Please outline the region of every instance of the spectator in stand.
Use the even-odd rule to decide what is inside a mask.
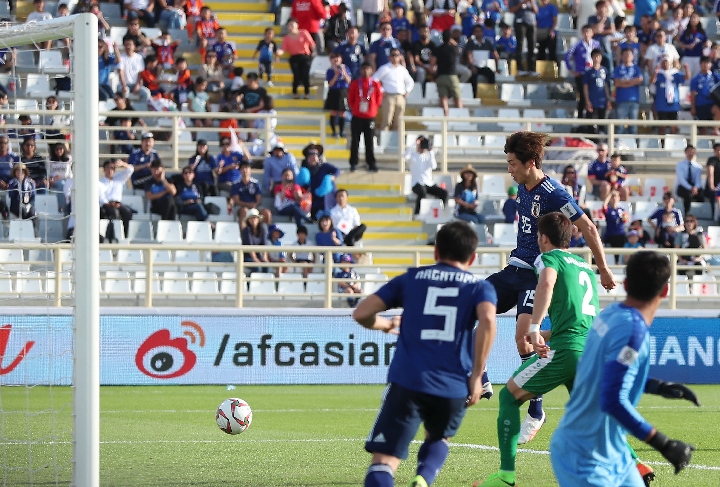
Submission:
[[[411,27],[411,23],[409,21],[406,17],[406,5],[401,1],[397,1],[392,4],[392,8],[394,15],[390,22],[393,30],[393,36],[397,38],[398,31],[402,30],[409,31]]]
[[[585,185],[581,185],[577,177],[577,172],[574,165],[570,164],[564,168],[561,183],[569,194],[571,194],[576,203],[585,211],[586,205],[586,189]],[[593,216],[589,214],[589,219]],[[589,211],[586,212],[588,215]]]
[[[209,44],[215,40],[217,30],[221,28],[219,23],[209,7],[203,6],[200,13],[201,19],[196,23],[195,28],[198,38],[197,42],[199,47],[200,55],[204,60]]]
[[[559,71],[560,65],[557,56],[556,50],[557,48],[556,29],[558,21],[558,9],[556,5],[548,0],[540,0],[536,17],[537,19],[537,24],[538,60],[549,60],[555,62]]]
[[[343,244],[341,236],[338,230],[333,227],[332,219],[329,214],[324,214],[319,218],[318,225],[319,232],[315,235],[315,242],[317,246],[327,246],[329,247],[342,246]],[[343,254],[342,252],[337,252],[332,254],[333,262],[338,263]]]
[[[348,19],[348,6],[344,3],[340,3],[336,14],[329,18],[324,27],[324,34],[325,52],[329,54],[335,50],[347,37],[347,33],[352,24]]]
[[[237,57],[235,48],[233,44],[227,41],[227,29],[220,27],[222,28],[217,29],[215,42],[211,44],[210,48],[217,54],[218,62],[222,65],[225,76],[229,78],[234,66]]]
[[[241,238],[243,246],[267,245],[267,228],[262,222],[262,218],[257,209],[250,209],[247,213],[244,220],[245,226],[241,231]],[[244,251],[244,262],[253,263],[253,265],[261,264],[269,262],[267,251]],[[262,267],[250,267],[247,272],[266,272],[268,268]]]
[[[313,221],[308,217],[311,207],[311,197],[310,193],[305,193],[301,187],[295,181],[295,174],[291,168],[287,168],[282,172],[281,179],[273,188],[274,200],[274,205],[280,215],[292,217],[294,219],[296,226],[300,226],[303,222],[311,223]]]
[[[242,103],[243,108],[241,113],[252,114],[257,113],[265,108],[265,101],[268,96],[266,90],[259,85],[258,73],[250,72],[247,76],[247,84],[241,88],[238,93],[239,93]],[[252,126],[252,121],[244,120],[240,122],[245,126]],[[254,133],[248,133],[248,140],[254,140]]]
[[[640,25],[635,24],[638,41],[640,46],[640,55],[638,58],[638,64],[645,60],[645,57],[648,47],[654,43],[656,30],[654,28],[654,18],[648,15],[640,17],[637,14],[635,17],[636,21],[640,20]]]
[[[674,245],[675,248],[705,249],[705,237],[702,228],[698,228],[698,223],[696,217],[691,214],[686,214],[685,227],[683,231],[676,234]],[[678,265],[691,266],[700,266],[699,270],[679,270],[678,273],[686,275],[690,278],[695,275],[699,275],[703,273],[702,267],[706,263],[701,255],[677,255]]]
[[[98,187],[99,191],[100,218],[110,220],[122,220],[125,234],[127,238],[129,227],[129,223],[135,211],[122,203],[123,189],[127,181],[132,175],[134,170],[133,166],[126,163],[119,159],[115,160],[106,160],[103,165],[104,177],[100,179]],[[108,241],[118,240],[114,232],[114,227],[112,224],[108,226],[108,232],[105,236]]]
[[[708,48],[711,44],[703,27],[700,23],[700,14],[694,13],[689,17],[689,22],[687,27],[677,40],[678,47],[682,49],[681,55],[683,63],[687,63],[690,68],[692,78],[700,72],[700,62],[704,49]]]
[[[601,54],[603,58],[603,66],[610,72],[610,67],[614,65],[612,61],[612,50],[610,41],[615,32],[615,25],[610,14],[610,10],[608,5],[605,0],[600,0],[595,3],[596,12],[588,18],[587,24],[593,28],[593,39],[597,41],[601,47]]]
[[[193,87],[188,96],[188,110],[197,113],[206,113],[211,112],[209,103],[210,97],[206,90],[208,84],[206,79],[201,76],[197,77]],[[200,128],[208,128],[213,127],[214,120],[210,118],[197,118],[191,120],[194,126]],[[197,136],[197,132],[192,132],[193,141]]]
[[[165,0],[156,0],[155,13],[156,22],[164,29],[181,29],[185,20],[184,13],[178,8],[174,8],[174,0],[170,0],[170,4]]]
[[[594,49],[591,54],[593,66],[583,74],[583,85],[584,97],[586,101],[586,117],[589,119],[597,119],[604,120],[608,112],[612,109],[610,91],[610,81],[608,71],[602,66],[603,54],[599,49]],[[604,126],[599,129],[604,132]]]
[[[294,263],[310,264],[314,262],[314,254],[311,252],[305,252],[301,251],[292,253],[292,259]],[[304,225],[297,226],[297,240],[291,245],[295,247],[302,246],[308,246],[309,244],[307,240],[308,230]],[[307,266],[302,267],[302,274],[303,278],[307,278],[310,273],[312,273],[312,266]]]
[[[497,65],[500,58],[492,39],[483,35],[483,26],[479,24],[474,26],[473,31],[473,35],[467,42],[463,51],[463,62],[471,71],[470,82],[472,86],[473,93],[477,93],[477,84],[483,81],[479,78],[484,78],[484,81],[491,84],[495,84],[495,72],[501,72],[497,66],[495,71],[488,67],[486,63],[481,61],[475,62],[473,53],[476,51],[487,51],[488,55],[488,59],[494,59]]]
[[[411,175],[411,184],[412,192],[417,195],[414,211],[414,215],[418,215],[420,210],[421,200],[430,194],[442,200],[444,207],[447,207],[448,192],[444,189],[435,184],[433,177],[432,171],[438,168],[434,153],[430,145],[429,139],[424,136],[419,136],[416,140],[416,147],[407,149],[404,157],[409,162]]]
[[[231,139],[231,132],[237,133],[239,126],[235,118],[221,118],[219,122],[219,128],[224,130],[219,130],[219,135],[220,139],[226,138]],[[221,113],[230,113],[236,111],[234,108],[238,106],[237,111],[239,111],[239,95],[236,91],[230,95],[236,98],[230,102],[227,101],[221,104]]]
[[[153,42],[140,30],[140,21],[137,13],[132,12],[127,15],[127,31],[122,40],[123,46],[126,40],[131,40],[135,43],[136,49],[141,55],[145,55]]]
[[[393,50],[401,50],[401,46],[398,40],[392,37],[392,27],[390,22],[383,22],[380,26],[381,37],[370,45],[369,53],[367,59],[368,61],[375,70],[379,70],[380,67],[391,62],[391,55]],[[404,62],[401,57],[401,62]]]
[[[677,196],[683,199],[684,214],[687,215],[690,210],[691,202],[704,202],[704,196],[702,190],[702,178],[703,168],[696,160],[696,151],[695,147],[691,145],[687,145],[685,152],[686,159],[679,162],[676,166],[676,192]]]
[[[586,247],[587,243],[582,234],[582,232],[577,226],[573,225],[572,228],[572,233],[570,242],[569,247],[572,248],[579,248]]]
[[[45,4],[44,0],[33,0],[33,5],[34,11],[33,11],[27,15],[26,23],[36,22],[40,22],[52,19],[53,15],[50,13],[45,11]],[[37,43],[38,48],[42,50],[48,50],[51,46],[53,41],[43,41]]]
[[[368,62],[364,62],[361,69],[361,77],[353,81],[348,90],[348,102],[352,116],[351,122],[350,167],[351,173],[356,170],[359,160],[358,154],[361,134],[364,138],[365,146],[365,159],[370,172],[378,172],[374,152],[374,138],[375,118],[383,99],[382,85],[371,77],[374,67]]]
[[[465,12],[461,13],[461,18],[462,34],[469,39],[473,33],[474,26],[482,23],[485,17],[485,12],[481,14],[475,1],[476,0],[468,0]]]
[[[51,149],[48,165],[48,176],[49,188],[56,193],[58,200],[58,208],[63,210],[65,202],[64,189],[67,180],[73,177],[72,168],[72,157],[69,153],[67,146],[64,142],[58,142],[51,145]]]
[[[526,75],[537,76],[535,61],[536,31],[538,6],[535,0],[509,0],[508,7],[509,12],[515,14],[513,28],[516,36],[519,40],[515,58],[517,63],[518,71],[520,76]],[[527,44],[526,71],[521,70],[522,64],[523,41]]]
[[[681,109],[681,104],[679,87],[690,75],[688,64],[684,64],[684,73],[672,68],[668,57],[663,57],[656,70],[652,75],[650,82],[656,89],[654,108],[658,115],[658,120],[669,121],[674,121],[678,120],[678,114]],[[667,130],[667,126],[659,126],[659,135],[664,136]],[[671,125],[670,130],[673,134],[677,133],[677,127]]]
[[[120,63],[119,75],[123,94],[127,95],[131,93],[139,95],[142,103],[145,104],[150,95],[149,91],[142,90],[142,83],[140,78],[140,74],[145,68],[144,58],[136,51],[136,43],[130,39],[123,42],[125,51],[121,56]]]
[[[434,49],[431,58],[431,64],[434,68],[436,81],[440,103],[446,117],[449,116],[449,98],[453,98],[455,107],[462,108],[462,98],[460,90],[460,82],[457,72],[457,64],[460,58],[460,51],[457,44],[450,31],[444,31],[442,35],[443,37],[443,44]]]
[[[23,139],[21,146],[21,152],[20,161],[27,168],[29,176],[34,182],[38,193],[46,193],[48,185],[46,159],[40,155],[36,153],[36,142],[34,136],[28,136]]]
[[[643,74],[639,67],[634,61],[633,49],[627,47],[621,50],[621,56],[622,62],[614,68],[613,77],[616,90],[616,118],[620,120],[628,120],[637,121],[639,117],[640,93],[640,87],[643,83]],[[616,125],[616,133],[621,134],[629,133],[636,136],[638,132],[638,125],[629,125],[627,129],[623,124]]]
[[[600,48],[600,44],[593,38],[593,30],[591,26],[585,25],[582,29],[582,39],[578,42],[569,48],[565,55],[564,60],[571,76],[575,77],[576,91],[579,96],[577,110],[579,119],[585,118],[585,112],[587,105],[585,97],[583,81],[583,76],[586,71],[592,68],[593,64],[591,56],[592,51]]]
[[[364,293],[358,282],[358,274],[349,266],[354,262],[351,254],[343,254],[340,259],[342,266],[335,274],[335,279],[340,279],[337,283],[337,293],[344,293],[352,295]],[[356,307],[361,298],[348,297],[347,299],[348,305],[352,308]]]
[[[500,34],[494,41],[497,51],[499,54],[500,58],[510,60],[515,57],[518,46],[517,43],[517,39],[513,33],[511,26],[502,22],[499,24]]]
[[[135,109],[125,94],[119,92],[114,95],[115,108],[109,110],[116,115],[108,117],[105,121],[105,125],[110,126],[114,126],[119,125],[120,121],[128,117],[131,117],[133,126],[137,126],[139,125],[145,127],[146,123],[140,117],[132,116],[132,112],[135,112]]]
[[[151,177],[145,184],[145,195],[147,200],[150,201],[150,212],[159,215],[162,220],[176,220],[177,210],[174,198],[177,193],[176,187],[166,179],[164,166],[159,158],[151,162]]]
[[[635,249],[644,248],[644,246],[639,240],[639,233],[635,230],[628,230],[626,238],[627,240],[624,245],[624,248]],[[629,254],[624,256],[623,263],[626,264],[631,254]]]
[[[518,187],[513,185],[508,188],[507,193],[508,197],[503,205],[502,211],[505,218],[504,223],[515,223],[518,219],[518,210],[519,204],[517,200]]]
[[[238,208],[237,213],[238,219],[241,223],[242,228],[245,224],[245,218],[249,210],[254,209],[258,210],[265,221],[269,224],[272,222],[272,215],[269,209],[262,208],[262,192],[259,182],[252,175],[251,163],[247,160],[243,160],[240,164],[240,168],[241,178],[232,185],[230,191],[231,202]]]
[[[715,117],[713,113],[714,102],[710,95],[710,91],[716,84],[720,82],[720,74],[712,73],[712,60],[707,56],[700,57],[700,72],[690,81],[691,97],[691,113],[696,120],[703,121],[712,121]],[[699,133],[703,135],[712,135],[713,131],[713,127],[698,127]]]
[[[19,161],[19,157],[11,151],[8,137],[4,134],[0,136],[0,190],[4,190],[8,188],[8,183],[13,177],[12,171],[14,167]]]
[[[368,45],[370,42],[371,35],[377,30],[380,15],[387,9],[388,5],[387,0],[362,0],[363,21],[363,25]]]
[[[46,97],[45,104],[45,109],[54,113],[55,114],[43,115],[40,116],[40,125],[55,127],[53,128],[46,127],[44,130],[43,138],[47,140],[65,140],[65,135],[61,132],[60,128],[69,126],[69,120],[67,116],[62,114],[64,108],[60,106],[59,102],[56,96],[51,96]]]
[[[30,176],[28,168],[23,163],[18,163],[13,168],[12,174],[13,176],[8,185],[8,195],[10,202],[10,212],[20,219],[35,219],[35,207],[34,207],[36,192],[36,188],[35,183]]]
[[[505,8],[505,4],[503,1],[493,0],[482,0],[481,8],[480,10],[485,13],[486,17],[486,21],[491,20],[493,24],[493,32],[492,36],[494,40],[495,35],[494,30],[494,26],[499,24],[502,20]]]
[[[281,240],[285,234],[280,228],[273,224],[268,226],[267,245],[270,246],[274,246],[279,247],[283,245]],[[272,251],[268,253],[268,262],[275,263],[283,263],[287,262],[287,256],[286,252]],[[269,269],[278,277],[288,271],[288,267],[277,267]]]
[[[307,54],[312,55],[314,50],[317,48],[317,53],[323,53],[323,40],[320,34],[320,23],[328,18],[327,13],[323,4],[322,0],[296,0],[292,2],[291,17],[297,22],[299,30],[308,32],[313,40],[312,50]],[[283,50],[287,51],[284,47]],[[288,25],[288,31],[290,30]]]
[[[478,193],[477,172],[473,169],[471,165],[468,165],[460,171],[461,182],[457,183],[454,189],[455,211],[455,217],[461,220],[471,223],[484,223],[485,219],[483,215],[479,214],[477,211],[479,204]]]
[[[425,10],[427,15],[431,17],[430,21],[434,29],[442,33],[452,28],[456,22],[457,4],[455,0],[427,0],[425,3]]]
[[[342,63],[347,66],[353,80],[359,78],[361,66],[364,61],[367,51],[363,45],[358,43],[359,36],[359,32],[358,28],[354,26],[350,26],[347,31],[347,36],[345,41],[341,42],[338,46],[333,49],[333,52],[341,54],[342,58]]]
[[[108,43],[101,39],[98,42],[98,70],[99,92],[99,101],[105,101],[113,97],[113,91],[110,85],[109,79],[110,73],[114,72],[119,66],[118,61],[120,55],[116,44],[111,40],[114,52],[110,52],[108,48]]]
[[[425,91],[425,85],[428,78],[432,79],[433,68],[431,64],[432,52],[436,48],[436,44],[429,38],[429,28],[426,24],[418,27],[418,33],[419,39],[411,44],[410,48],[406,53],[408,58],[406,61],[408,70],[415,82],[421,85],[424,93]]]
[[[201,18],[201,12],[204,5],[203,0],[175,0],[174,5],[179,8],[184,8],[186,19],[186,24],[188,41],[192,42],[194,38],[195,30],[197,23]]]
[[[307,168],[310,174],[310,179],[309,190],[312,196],[311,216],[316,219],[319,211],[326,212],[335,205],[335,182],[341,171],[335,166],[329,163],[320,161],[320,154],[317,149],[311,148],[307,153],[306,159],[302,162],[302,167]]]
[[[156,56],[151,54],[145,57],[144,61],[145,67],[139,76],[139,84],[147,90],[150,96],[156,96],[162,94],[159,79],[162,69],[159,65]]]
[[[269,118],[258,118],[251,122],[253,127],[258,130],[257,136],[261,139],[260,143],[266,139],[269,139],[271,145],[277,144],[277,136],[275,132],[277,125],[277,110],[276,112],[273,97],[268,95],[265,99],[263,105],[263,109],[256,112],[260,115],[273,115]],[[261,155],[264,147],[258,148],[259,154],[252,153],[255,155]],[[269,130],[266,134],[266,122],[269,123]],[[252,142],[257,145],[259,139],[256,139]]]
[[[720,142],[715,142],[713,146],[714,154],[707,160],[706,167],[706,196],[710,202],[712,219],[715,220],[715,212],[716,202],[720,196]],[[0,137],[0,153],[2,153],[2,140]],[[0,161],[2,161],[3,156],[0,156]],[[0,187],[2,187],[2,183],[0,183]]]
[[[203,194],[200,188],[195,184],[194,180],[195,174],[192,168],[188,166],[182,169],[182,184],[176,187],[177,191],[175,198],[175,204],[180,214],[189,215],[194,217],[196,221],[206,221],[208,218],[208,213],[203,204]]]
[[[610,166],[605,175],[605,181],[608,183],[610,190],[618,191],[621,201],[628,201],[629,192],[625,184],[628,172],[626,168],[622,164],[622,156],[618,153],[612,153],[610,160]]]
[[[132,127],[132,119],[128,117],[120,120],[120,129],[112,132],[112,140],[121,141],[120,145],[115,145],[111,146],[111,153],[119,153],[128,156],[135,150],[135,146],[128,142],[136,140],[137,137],[136,132]]]
[[[399,130],[399,122],[404,113],[406,104],[406,98],[412,90],[414,86],[414,82],[408,71],[402,64],[402,54],[399,48],[391,48],[390,55],[391,62],[380,66],[373,76],[374,79],[382,84],[382,88],[384,93],[381,108],[381,122],[380,131],[391,130],[395,131]]]
[[[357,209],[348,203],[348,192],[344,189],[338,189],[335,195],[335,198],[337,203],[329,212],[334,227],[340,231],[343,236],[343,240],[346,246],[354,246],[357,241],[361,240],[363,235],[367,228],[366,225],[362,224]]]
[[[196,154],[188,159],[188,167],[194,171],[194,181],[199,187],[203,195],[208,196],[217,196],[218,192],[215,183],[215,179],[217,172],[217,163],[215,157],[210,154],[207,140],[203,139],[198,139],[196,145]]]
[[[188,66],[187,60],[182,57],[176,58],[175,66],[176,78],[175,83],[176,87],[173,93],[173,98],[176,104],[180,106],[188,101],[188,96],[192,89],[192,74]]]
[[[351,78],[350,73],[346,66],[342,64],[342,57],[339,53],[331,52],[330,57],[331,66],[326,73],[326,80],[328,83],[328,92],[323,109],[330,112],[329,121],[333,137],[345,137],[344,129],[345,121],[344,114],[348,109],[347,93]]]
[[[265,74],[267,78],[267,86],[271,87],[275,86],[272,81],[273,67],[273,62],[279,62],[280,57],[284,52],[278,49],[277,45],[273,39],[275,34],[273,28],[269,27],[265,29],[263,40],[259,41],[257,46],[252,56],[252,59],[258,58],[258,68],[259,80]]]
[[[674,207],[675,201],[672,192],[669,191],[663,194],[663,206],[657,209],[649,216],[647,220],[651,225],[655,233],[654,239],[656,243],[661,244],[661,240],[666,241],[667,239],[661,237],[663,232],[669,232],[673,234],[680,232],[685,228],[681,211]]]
[[[174,65],[176,52],[181,43],[179,40],[173,40],[170,34],[167,30],[163,30],[160,36],[152,41],[152,45],[159,64],[164,69],[172,69]]]
[[[307,30],[300,30],[296,19],[290,18],[287,23],[287,34],[283,37],[282,50],[290,55],[289,63],[293,74],[293,98],[299,98],[297,91],[299,86],[302,84],[305,90],[304,98],[309,99],[310,88],[309,81],[309,73],[312,60],[312,56],[316,45],[314,39]]]
[[[682,23],[683,17],[683,9],[679,6],[672,9],[671,16],[665,20],[661,20],[661,27],[666,32],[668,39],[671,43],[677,39],[683,31]]]
[[[133,151],[128,158],[128,163],[134,167],[134,171],[132,174],[132,185],[134,189],[144,189],[147,182],[152,178],[151,169],[151,164],[156,160],[160,160],[158,152],[154,148],[154,136],[152,132],[144,132],[141,137],[141,144],[140,148]]]
[[[679,61],[680,57],[675,47],[671,44],[667,43],[667,36],[663,30],[657,30],[654,35],[655,43],[650,45],[645,52],[643,56],[648,73],[651,75],[655,73],[663,58],[668,58],[669,65],[676,68],[680,66]],[[650,90],[650,94],[655,94],[655,88],[651,83]]]
[[[233,184],[241,178],[239,166],[243,159],[243,153],[231,150],[231,139],[227,137],[223,137],[220,141],[221,152],[216,158],[218,165],[217,171],[218,177],[218,187],[219,191],[224,191],[229,192]]]
[[[155,27],[156,19],[154,12],[155,6],[155,0],[131,0],[124,3],[124,10],[129,20],[134,13],[137,17],[137,18],[144,21],[146,26],[150,28]]]
[[[612,190],[603,201],[603,211],[606,222],[606,228],[603,240],[607,247],[616,248],[623,248],[625,243],[625,231],[624,226],[629,220],[629,215],[622,207],[618,206],[620,199],[620,195],[618,191]],[[615,255],[615,264],[620,263],[619,255]]]
[[[588,181],[592,187],[591,193],[602,200],[606,199],[610,191],[610,187],[605,178],[607,173],[610,169],[611,163],[608,157],[608,147],[605,143],[598,145],[597,150],[598,155],[597,159],[591,162],[588,168]]]
[[[631,217],[631,221],[628,229],[630,231],[635,231],[638,235],[638,240],[642,247],[646,246],[648,242],[652,242],[652,237],[644,230],[642,219],[639,219]]]
[[[212,50],[207,52],[205,58],[205,62],[202,66],[200,75],[208,81],[207,91],[210,93],[215,93],[221,91],[225,88],[225,77],[223,71],[222,65],[219,64],[217,54]]]
[[[291,169],[295,177],[299,172],[299,168],[294,155],[286,151],[282,144],[278,144],[274,146],[265,159],[263,165],[264,170],[263,183],[263,189],[273,196],[273,191],[276,185],[282,181],[282,175],[285,170]]]
[[[622,64],[622,51],[626,49],[630,49],[633,56],[633,62],[638,65],[641,64],[642,60],[641,46],[637,36],[637,30],[635,26],[630,25],[625,27],[624,32],[624,39],[618,43],[615,59],[621,61],[617,64]]]

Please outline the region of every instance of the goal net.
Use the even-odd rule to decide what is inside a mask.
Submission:
[[[0,453],[2,485],[99,485],[99,346],[98,197],[98,19],[90,13],[16,25],[9,23],[0,25],[0,56],[5,57],[0,69],[0,81],[8,95],[8,104],[0,106],[0,209],[2,216],[0,239]]]

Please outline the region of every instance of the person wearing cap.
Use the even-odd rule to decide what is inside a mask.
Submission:
[[[381,121],[380,130],[384,131],[388,130],[399,131],[399,123],[404,113],[406,104],[406,99],[414,87],[414,81],[405,67],[403,57],[402,51],[399,47],[390,49],[390,62],[385,64],[381,65],[373,75],[373,78],[381,83],[384,94],[381,107]]]
[[[240,168],[241,178],[232,185],[230,189],[230,198],[232,203],[238,208],[237,215],[242,229],[245,224],[245,217],[250,209],[258,209],[265,222],[270,224],[272,220],[272,214],[267,208],[261,208],[262,200],[262,191],[259,183],[252,175],[251,163],[244,159],[240,164]]]
[[[207,221],[208,217],[208,212],[203,203],[203,194],[200,188],[194,183],[195,174],[192,168],[189,166],[182,169],[182,182],[176,185],[177,192],[175,196],[175,204],[180,214],[189,215],[194,217],[196,221]]]
[[[218,196],[217,186],[216,188],[215,180],[217,173],[217,162],[214,156],[209,153],[209,148],[207,140],[203,139],[198,139],[196,145],[196,154],[192,156],[188,159],[188,165],[194,173],[194,182],[200,189],[203,195],[208,196]]]
[[[374,172],[378,171],[374,154],[374,138],[375,118],[384,96],[382,86],[379,82],[371,77],[373,70],[372,63],[364,62],[361,68],[361,77],[352,82],[348,90],[348,103],[352,114],[351,125],[351,137],[349,165],[351,173],[356,170],[359,160],[359,152],[360,136],[363,136],[365,143],[365,158],[369,171]]]
[[[421,204],[421,200],[429,194],[443,200],[443,206],[447,207],[448,194],[447,190],[442,188],[436,184],[433,178],[432,171],[438,168],[434,152],[431,148],[429,139],[424,136],[419,136],[416,140],[416,147],[407,149],[404,156],[409,163],[411,175],[411,184],[412,192],[418,195],[415,202],[414,213],[416,217],[419,213]]]
[[[478,193],[477,172],[473,169],[472,165],[469,164],[460,171],[461,182],[457,183],[454,189],[454,199],[456,203],[455,210],[455,217],[466,222],[479,224],[484,223],[485,219],[483,215],[476,213],[479,205]]]
[[[392,8],[394,15],[390,22],[392,28],[393,36],[397,38],[397,32],[402,29],[409,31],[412,27],[410,22],[406,17],[406,6],[404,2],[397,1],[392,4]]]
[[[356,208],[348,204],[348,193],[346,189],[341,188],[335,193],[335,197],[337,204],[331,208],[329,213],[333,223],[333,226],[343,234],[345,246],[354,246],[357,241],[361,240],[363,235],[367,228],[364,224],[361,223],[360,216]]]
[[[641,245],[645,247],[647,243],[652,240],[651,236],[645,230],[643,226],[643,220],[637,217],[640,215],[631,215],[630,223],[628,227],[628,231],[634,230],[638,235],[638,239]]]
[[[505,218],[504,223],[515,223],[518,219],[518,200],[517,202],[518,186],[513,185],[508,188],[507,193],[508,197],[503,205],[502,212]]]
[[[174,198],[177,194],[177,190],[176,186],[168,181],[165,176],[165,169],[159,157],[151,163],[151,178],[146,182],[144,187],[146,199],[151,202],[150,212],[159,215],[162,220],[175,220],[177,212]]]
[[[274,146],[265,159],[263,165],[264,170],[263,175],[263,190],[267,193],[272,194],[275,185],[282,181],[282,173],[287,169],[291,169],[296,177],[299,169],[295,156],[291,153],[287,152],[282,144],[279,143]]]
[[[12,174],[13,177],[8,184],[8,194],[10,202],[10,212],[20,219],[31,219],[35,220],[36,215],[34,206],[36,193],[36,184],[30,176],[28,168],[22,163],[18,163],[13,167]]]
[[[282,246],[283,244],[281,240],[286,235],[275,223],[268,226],[267,240],[268,238],[267,246]],[[268,253],[268,262],[281,263],[287,263],[287,252],[272,251]],[[288,267],[277,267],[272,269],[275,275],[278,277],[282,274],[288,272]]]
[[[130,178],[134,171],[134,167],[119,159],[115,160],[108,159],[104,162],[103,167],[104,177],[100,179],[98,184],[100,211],[100,218],[110,220],[122,220],[125,234],[127,236],[129,228],[129,223],[134,213],[133,209],[126,205],[122,204],[123,193],[123,189]],[[108,232],[106,236],[109,241],[116,240],[113,225],[108,225]]]
[[[150,169],[153,161],[160,160],[158,152],[154,149],[154,136],[152,132],[144,132],[141,137],[141,146],[132,152],[128,158],[127,162],[135,168],[131,179],[132,185],[134,189],[144,189],[145,185],[152,177]]]
[[[234,183],[242,177],[239,170],[239,164],[245,159],[242,153],[231,150],[231,139],[228,137],[223,137],[220,141],[221,152],[216,159],[218,163],[217,173],[218,175],[218,189],[221,191],[229,191]]]
[[[307,168],[310,174],[310,179],[309,190],[312,195],[311,215],[315,218],[319,211],[327,211],[335,205],[335,195],[336,189],[335,182],[341,171],[334,165],[320,160],[320,152],[316,149],[309,149],[306,159],[302,163],[302,168]]]
[[[640,242],[639,237],[638,231],[634,230],[629,230],[627,233],[627,240],[624,244],[624,248],[635,249],[644,248],[644,245]],[[623,256],[623,263],[626,264],[632,254],[627,254]]]
[[[334,278],[339,280],[337,283],[337,293],[356,294],[362,294],[362,289],[358,282],[358,276],[355,270],[351,266],[353,263],[353,257],[349,254],[343,254],[340,260],[340,267],[336,272]],[[360,300],[360,298],[347,297],[348,305],[352,308],[356,307]]]
[[[257,245],[267,245],[267,230],[265,226],[262,222],[262,217],[257,209],[249,209],[244,219],[245,226],[241,231],[241,236],[242,244],[246,246]],[[267,251],[258,252],[252,251],[244,251],[244,262],[260,264],[269,262]],[[268,268],[262,267],[245,267],[250,272],[266,272]]]
[[[364,45],[358,43],[359,35],[359,29],[354,26],[350,26],[347,31],[345,40],[335,47],[332,52],[339,53],[342,57],[342,63],[346,66],[350,72],[352,80],[359,78],[360,74],[360,69],[367,53]]]

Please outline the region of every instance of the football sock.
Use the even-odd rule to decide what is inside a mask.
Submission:
[[[337,117],[334,115],[330,115],[329,120],[331,129],[333,134],[337,133],[336,132],[336,123]]]
[[[517,449],[517,443],[521,427],[520,414],[520,407],[523,403],[517,400],[506,386],[499,392],[499,412],[497,422],[497,426],[501,464],[501,479],[512,484],[515,480],[515,464]]]
[[[449,446],[447,440],[443,439],[438,441],[432,441],[426,440],[421,446],[418,452],[418,464],[416,474],[420,475],[424,478],[428,485],[432,484],[443,465],[449,453]]]
[[[627,445],[631,456],[634,461],[639,462],[639,457],[633,448],[628,442]]]
[[[538,396],[530,400],[528,410],[528,414],[533,418],[538,420],[542,418],[543,411],[542,410],[542,396]],[[531,352],[527,354],[520,354],[520,358],[523,363],[535,356],[536,354],[535,352]]]
[[[364,487],[394,487],[394,474],[390,466],[385,464],[373,464],[368,468],[365,479]]]
[[[485,369],[482,374],[481,383],[483,384],[485,384],[490,381],[488,376],[487,369]]]
[[[345,123],[345,117],[343,116],[339,116],[338,119],[339,129],[339,133],[344,133]]]

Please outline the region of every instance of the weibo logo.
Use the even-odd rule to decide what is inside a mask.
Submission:
[[[162,329],[149,336],[139,347],[135,357],[136,367],[145,375],[159,379],[169,379],[179,377],[187,373],[195,366],[197,359],[195,353],[188,348],[188,339],[184,337],[171,338],[170,330]],[[198,342],[199,347],[205,347],[205,335],[203,330],[197,323],[190,321],[182,321],[181,326],[185,329],[182,334],[189,338],[191,344]]]

